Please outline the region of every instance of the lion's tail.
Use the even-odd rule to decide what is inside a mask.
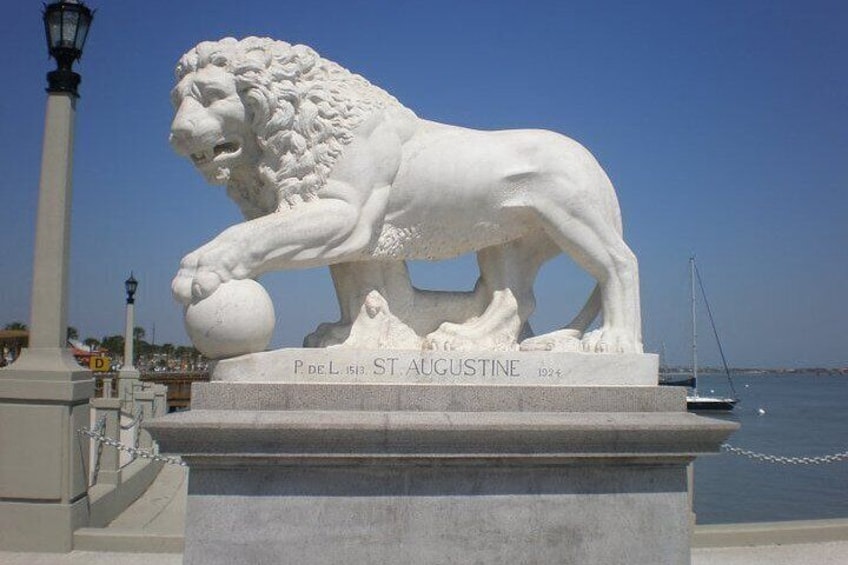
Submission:
[[[583,334],[589,326],[596,318],[600,310],[602,302],[601,299],[601,289],[599,284],[596,284],[592,292],[584,306],[571,322],[566,327],[566,329],[575,330]]]

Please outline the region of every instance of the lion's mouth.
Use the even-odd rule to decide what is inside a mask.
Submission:
[[[238,156],[241,152],[241,144],[235,141],[228,141],[216,145],[212,148],[199,152],[192,153],[191,158],[195,165],[203,165],[215,161],[224,161]]]

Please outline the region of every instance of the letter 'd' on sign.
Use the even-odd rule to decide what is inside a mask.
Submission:
[[[92,356],[89,360],[89,367],[92,371],[99,372],[105,372],[110,370],[111,366],[110,358],[105,356]]]

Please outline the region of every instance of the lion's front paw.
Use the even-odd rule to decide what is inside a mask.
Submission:
[[[172,292],[176,300],[185,305],[202,300],[214,293],[221,284],[230,280],[250,278],[250,272],[239,259],[239,250],[234,246],[216,239],[187,255],[182,259],[178,273],[172,282]]]
[[[224,270],[213,269],[202,265],[198,252],[193,252],[185,257],[181,262],[180,268],[172,283],[172,292],[176,300],[184,305],[195,303],[209,296],[224,282],[233,278]]]
[[[212,272],[190,273],[181,268],[177,275],[172,282],[172,292],[176,300],[186,306],[192,303],[195,303],[209,296],[224,282],[219,276]]]

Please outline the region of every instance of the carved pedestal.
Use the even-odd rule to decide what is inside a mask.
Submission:
[[[407,382],[371,382],[367,371],[317,383],[308,382],[285,363],[277,365],[276,378],[264,373],[264,382],[215,382],[194,385],[191,411],[164,417],[147,424],[163,451],[182,454],[190,465],[185,551],[185,564],[284,563],[310,564],[355,563],[467,564],[562,563],[689,563],[690,507],[687,486],[687,465],[698,454],[714,452],[736,425],[687,414],[682,390],[652,386],[582,386],[574,382],[551,384],[543,377],[488,384],[479,375],[438,378],[400,374]],[[226,372],[219,365],[213,377],[238,373],[233,363]],[[527,366],[529,357],[522,353],[514,356],[519,366]],[[616,356],[593,356],[614,364]],[[563,355],[560,366],[574,362]],[[323,352],[328,362],[335,353]]]

